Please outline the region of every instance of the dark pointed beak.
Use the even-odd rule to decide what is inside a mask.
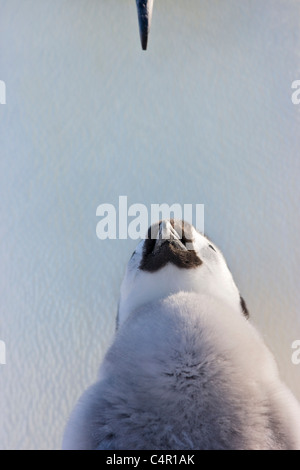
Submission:
[[[136,0],[138,16],[141,44],[143,50],[147,49],[148,38],[150,30],[154,0]]]

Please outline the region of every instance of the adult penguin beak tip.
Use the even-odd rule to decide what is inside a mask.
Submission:
[[[140,37],[142,50],[146,51],[147,50],[148,42],[148,33],[145,33],[141,31],[140,33]]]
[[[149,33],[150,31],[152,15],[153,7],[153,0],[136,0],[137,9],[139,24],[140,38],[141,42],[142,50],[147,50]]]

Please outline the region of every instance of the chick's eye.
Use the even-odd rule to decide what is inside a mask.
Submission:
[[[209,247],[210,248],[214,251],[216,252],[215,248],[211,245],[210,244],[208,245]]]

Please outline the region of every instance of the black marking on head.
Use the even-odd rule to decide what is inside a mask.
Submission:
[[[214,251],[216,252],[215,248],[210,244],[208,245],[209,247],[210,248]]]
[[[240,296],[240,303],[242,311],[245,317],[248,319],[250,315],[246,305],[245,301],[241,295]]]
[[[148,228],[148,238],[145,240],[142,259],[139,268],[146,271],[154,272],[164,267],[167,263],[171,263],[180,268],[186,268],[184,269],[194,268],[202,264],[202,260],[199,258],[194,250],[183,248],[192,242],[191,226],[185,222],[181,221],[174,221],[174,219],[169,219],[172,226],[180,236],[180,241],[172,238],[170,239],[163,240],[157,248],[157,234],[158,236],[161,221]]]

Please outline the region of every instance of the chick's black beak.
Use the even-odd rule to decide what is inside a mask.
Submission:
[[[140,36],[142,49],[145,50],[147,49],[148,39],[151,24],[153,5],[154,0],[136,0],[138,16]]]

